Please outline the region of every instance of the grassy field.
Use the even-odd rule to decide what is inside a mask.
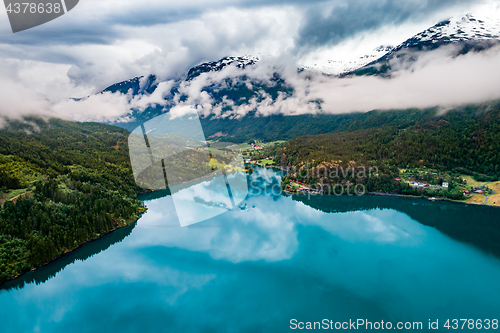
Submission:
[[[488,183],[486,182],[480,182],[476,181],[473,177],[464,175],[463,174],[462,178],[467,181],[467,185],[469,185],[473,187],[481,187]]]
[[[10,190],[8,193],[3,193],[0,197],[1,200],[6,200],[4,201],[12,200],[18,197],[31,191],[31,189],[18,189],[14,190]]]
[[[498,194],[490,196],[488,200],[488,204],[491,205],[500,206],[500,194]]]
[[[268,165],[272,165],[275,163],[271,160],[267,160],[266,159],[257,161],[260,165],[264,166]]]
[[[229,147],[229,148],[233,148],[234,146],[234,149],[243,149],[241,150],[252,148],[252,146],[251,145],[247,143],[242,143],[244,144],[241,144]]]
[[[498,194],[500,194],[500,180],[499,182],[495,182],[488,185],[489,188],[493,190]]]
[[[485,202],[486,197],[483,195],[475,194],[477,195],[474,195],[468,199],[467,198],[467,202],[474,203],[476,203],[481,204]]]

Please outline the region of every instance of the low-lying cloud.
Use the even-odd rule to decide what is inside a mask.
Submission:
[[[496,69],[500,68],[500,46],[478,53],[471,52],[465,55],[454,56],[457,52],[457,46],[446,46],[431,52],[422,53],[416,62],[392,63],[392,67],[401,69],[393,72],[390,78],[374,76],[358,76],[343,78],[325,76],[319,73],[304,72],[298,73],[292,63],[273,66],[268,61],[242,71],[230,67],[220,72],[204,74],[194,80],[181,84],[179,95],[189,96],[184,100],[175,99],[172,111],[192,107],[205,116],[212,115],[223,117],[241,117],[253,111],[262,116],[275,114],[294,115],[319,113],[336,114],[355,112],[365,112],[377,109],[405,109],[409,108],[450,107],[473,103],[478,103],[500,99],[500,79]],[[292,97],[282,92],[275,100],[263,90],[247,103],[238,106],[231,100],[225,99],[221,102],[216,102],[202,89],[228,78],[236,81],[243,74],[252,81],[273,85],[272,77],[277,71],[294,90]],[[233,110],[221,112],[229,107]]]
[[[497,74],[500,64],[500,47],[495,47],[485,52],[477,53],[471,53],[453,58],[449,56],[455,52],[450,48],[442,48],[424,55],[408,69],[396,72],[391,79],[376,77],[357,77],[341,79],[330,79],[321,77],[314,79],[308,87],[309,91],[308,97],[313,99],[317,98],[323,100],[322,110],[327,113],[361,112],[376,109],[391,109],[424,108],[439,106],[449,107],[472,103],[477,103],[500,99],[500,78]]]

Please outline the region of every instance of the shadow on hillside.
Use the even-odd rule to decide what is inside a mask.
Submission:
[[[426,226],[432,227],[458,241],[469,244],[486,252],[500,258],[500,208],[441,201],[430,201],[425,199],[367,195],[351,197],[347,196],[317,196],[311,201],[304,195],[293,195],[293,200],[299,201],[309,206],[324,212],[346,212],[377,209],[392,209],[406,214],[411,218]]]

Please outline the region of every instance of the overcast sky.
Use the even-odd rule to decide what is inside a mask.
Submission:
[[[299,64],[314,61],[321,55],[334,55],[340,57],[380,45],[396,45],[417,33],[446,18],[467,13],[497,15],[499,8],[498,1],[458,0],[289,0],[186,0],[182,1],[158,0],[143,1],[121,0],[80,0],[79,4],[64,16],[41,26],[12,34],[4,7],[0,9],[0,94],[0,114],[6,115],[23,114],[36,107],[41,112],[49,112],[53,104],[71,97],[80,97],[94,93],[116,82],[140,75],[154,73],[165,79],[184,75],[189,68],[202,62],[216,60],[228,55],[255,55],[264,58],[285,60]]]

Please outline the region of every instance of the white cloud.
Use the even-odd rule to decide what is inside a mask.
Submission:
[[[359,111],[368,111],[374,109],[389,109],[424,108],[438,106],[454,106],[471,103],[500,99],[500,92],[497,88],[500,84],[500,78],[495,74],[500,66],[500,47],[496,47],[486,52],[478,53],[472,53],[454,58],[446,57],[447,49],[439,49],[421,58],[407,70],[397,73],[393,79],[386,79],[375,77],[359,77],[344,79],[323,79],[313,82],[309,88],[311,92],[310,97],[324,99],[324,111],[330,113],[337,113]]]
[[[54,111],[53,116],[65,119],[70,119],[78,121],[88,121],[101,122],[114,121],[121,122],[129,120],[126,115],[130,112],[130,106],[127,96],[119,93],[106,92],[98,95],[93,95],[78,101],[72,100],[63,101],[54,105],[51,109]]]
[[[155,90],[152,94],[148,95],[140,95],[134,96],[130,102],[130,107],[136,109],[140,111],[144,111],[148,107],[157,104],[164,104],[165,102],[164,98],[167,95],[174,85],[175,81],[169,80],[171,81],[160,82]]]

